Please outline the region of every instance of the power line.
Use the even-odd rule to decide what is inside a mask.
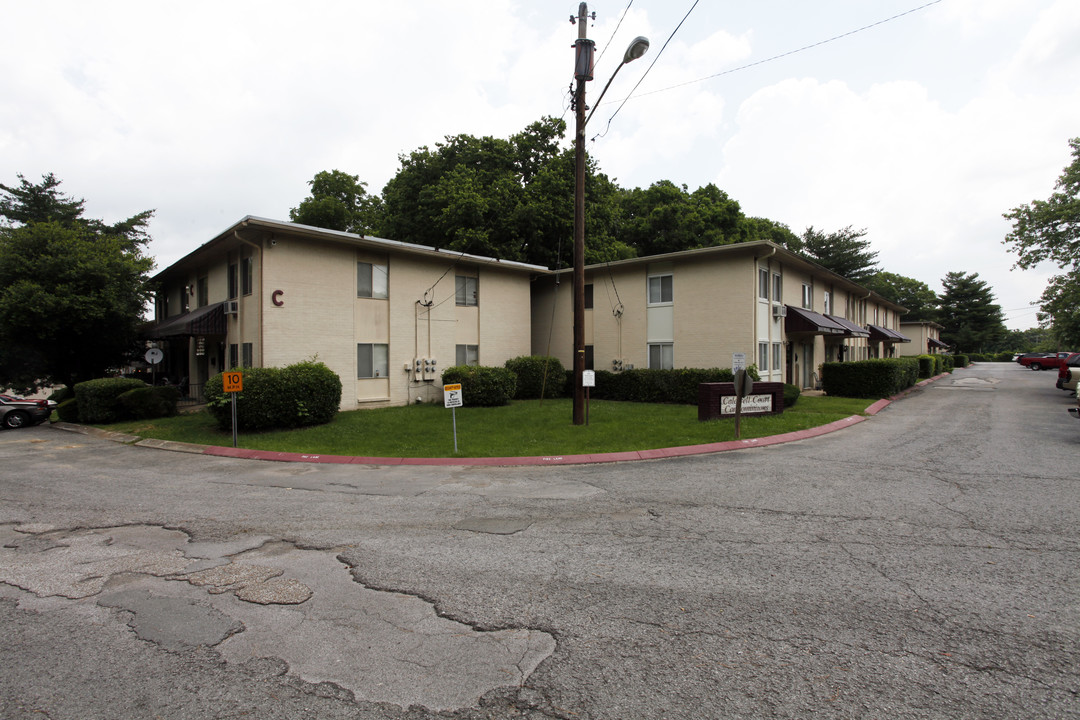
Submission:
[[[638,95],[639,98],[672,90],[731,74],[784,58],[828,44],[901,18],[942,2],[944,0],[932,0],[919,6],[875,22],[832,37],[757,61],[749,63],[711,75]],[[612,119],[630,98],[634,91],[631,91],[613,115]]]

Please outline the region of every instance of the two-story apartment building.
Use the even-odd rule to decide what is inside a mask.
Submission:
[[[163,347],[166,357],[161,371],[175,381],[197,386],[216,373],[232,367],[274,367],[314,358],[327,364],[343,380],[342,410],[442,400],[441,369],[460,363],[495,365],[530,352],[530,282],[535,275],[548,273],[545,268],[248,216],[158,274],[155,321],[143,334]]]
[[[748,363],[755,363],[763,380],[792,383],[803,388],[817,387],[822,362],[896,356],[896,345],[910,341],[897,329],[904,308],[774,243],[763,241],[699,249],[586,267],[585,367],[597,369],[708,367],[731,367],[733,353],[746,353]],[[532,298],[532,344],[534,353],[556,355],[568,368],[572,363],[573,327],[570,270],[539,277],[534,283]]]
[[[900,331],[912,340],[911,344],[903,346],[900,354],[904,355],[939,354],[945,353],[949,346],[940,339],[940,332],[944,326],[932,321],[906,321],[900,323]]]

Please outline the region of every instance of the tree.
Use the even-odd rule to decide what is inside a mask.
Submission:
[[[954,346],[958,352],[986,352],[1006,333],[1000,306],[994,303],[994,296],[988,284],[978,278],[978,273],[965,274],[958,272],[948,272],[942,282],[944,291],[940,298],[939,322],[943,327],[941,334],[942,341]]]
[[[876,263],[877,251],[871,251],[869,241],[864,239],[867,229],[854,230],[851,225],[832,233],[827,233],[817,230],[811,226],[807,228],[801,238],[801,252],[815,262],[836,273],[857,283],[862,283],[879,271]]]
[[[712,183],[689,193],[686,185],[678,186],[670,181],[663,180],[654,183],[647,189],[636,188],[622,192],[620,206],[621,220],[619,236],[621,240],[636,250],[640,257],[697,248],[729,244],[741,239],[741,223],[744,219],[739,204]]]
[[[1028,269],[1041,262],[1048,261],[1056,263],[1060,268],[1078,268],[1080,264],[1080,138],[1074,138],[1068,142],[1072,150],[1073,162],[1064,169],[1055,185],[1056,191],[1045,201],[1036,200],[1016,208],[1003,216],[1013,221],[1012,231],[1006,236],[1004,244],[1018,255],[1017,267]]]
[[[935,321],[937,317],[938,296],[927,284],[914,279],[885,271],[881,271],[861,283],[867,288],[887,299],[903,306],[909,310],[903,317],[905,321]]]
[[[380,222],[381,202],[378,197],[369,195],[366,190],[366,183],[360,181],[358,176],[348,174],[338,170],[318,172],[308,183],[311,187],[311,196],[303,200],[297,207],[290,210],[290,219],[297,223],[363,235],[371,233]]]
[[[54,383],[68,384],[104,375],[107,369],[118,366],[136,346],[143,310],[150,296],[148,279],[155,263],[143,253],[149,238],[145,229],[153,211],[146,211],[114,225],[81,217],[85,202],[61,195],[58,189],[60,182],[50,173],[36,186],[19,175],[21,184],[18,188],[0,187],[6,195],[0,198],[0,213],[7,221],[0,229],[0,384],[28,391]]]
[[[1073,160],[1062,172],[1049,199],[1044,201],[1038,200],[1015,208],[1003,216],[1014,223],[1003,243],[1018,255],[1017,267],[1028,269],[1042,262],[1053,262],[1066,272],[1051,279],[1040,300],[1039,321],[1045,327],[1050,327],[1056,340],[1066,346],[1076,347],[1080,340],[1080,291],[1076,290],[1080,278],[1080,137],[1069,140]]]

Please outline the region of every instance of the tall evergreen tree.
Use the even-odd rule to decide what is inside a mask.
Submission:
[[[955,347],[958,352],[986,352],[1006,333],[1001,307],[994,302],[992,290],[985,281],[980,280],[977,273],[948,272],[942,281],[944,291],[940,298],[939,322],[943,327],[941,335],[943,341]]]
[[[877,273],[878,269],[876,262],[877,252],[870,249],[870,242],[865,239],[866,229],[855,230],[850,225],[836,232],[826,233],[810,226],[806,230],[801,238],[801,252],[822,266],[857,283],[861,283]]]
[[[907,277],[885,271],[881,271],[863,282],[864,286],[889,300],[905,307],[909,312],[902,317],[906,321],[936,321],[938,312],[937,310],[938,300],[936,293],[923,282]]]

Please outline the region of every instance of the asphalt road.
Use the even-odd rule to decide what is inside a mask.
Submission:
[[[1080,471],[1080,423],[1066,414],[1069,401],[1050,376],[1007,364],[979,364],[918,390],[867,421],[823,437],[765,448],[650,462],[563,467],[473,468],[312,465],[217,458],[136,447],[43,427],[0,433],[0,718],[472,718],[594,719],[681,718],[1080,718]]]

